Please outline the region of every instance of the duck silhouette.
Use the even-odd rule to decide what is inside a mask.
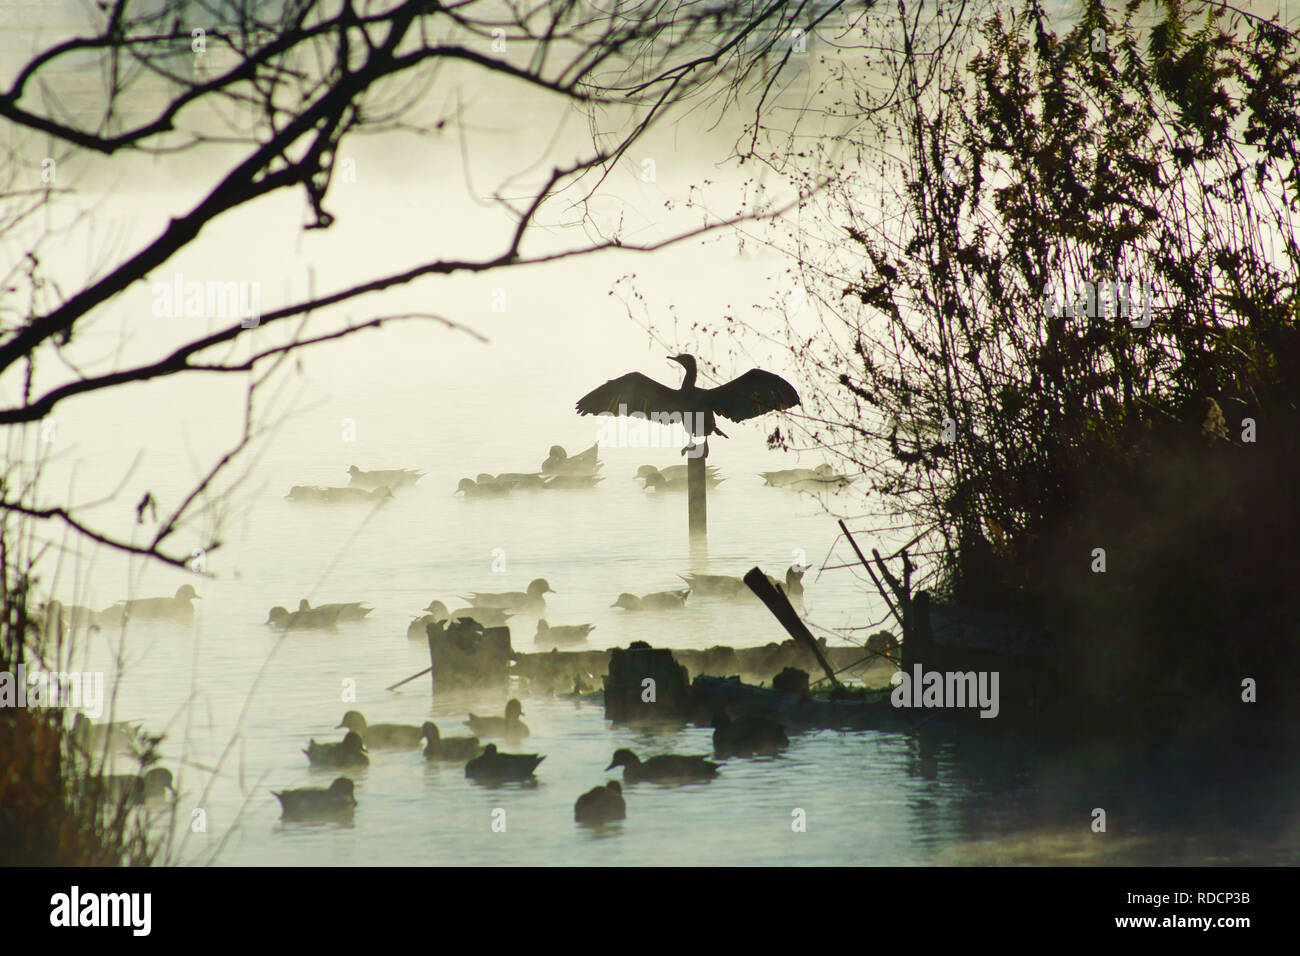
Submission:
[[[504,717],[490,716],[479,716],[471,713],[465,723],[478,737],[490,737],[521,738],[529,735],[529,728],[519,719],[523,712],[520,700],[512,698],[507,703]]]
[[[596,627],[590,624],[559,626],[552,626],[544,619],[539,619],[537,631],[535,637],[535,643],[541,646],[570,646],[586,643],[589,633]]]
[[[658,473],[671,482],[688,477],[688,467],[685,463],[661,467],[650,465],[643,465],[638,468],[635,478],[644,480],[650,473]],[[718,477],[720,471],[716,466],[708,465],[706,469],[706,476],[711,480]]]
[[[426,721],[422,727],[422,736],[427,742],[423,754],[428,759],[467,761],[476,757],[484,750],[477,737],[456,737],[442,738],[436,724]]]
[[[354,794],[354,782],[346,777],[335,778],[329,788],[304,788],[272,792],[281,804],[283,820],[297,820],[325,816],[350,815],[357,803]]]
[[[174,793],[172,773],[165,768],[155,767],[142,774],[116,775],[106,775],[96,778],[101,791],[107,799],[114,803],[123,803],[128,806],[136,806],[161,799],[169,792]]]
[[[360,735],[350,730],[339,743],[317,743],[313,738],[303,752],[307,755],[311,766],[339,768],[369,766],[368,752]]]
[[[797,468],[759,473],[767,486],[778,487],[786,487],[798,481],[824,479],[833,477],[831,465],[823,463],[812,469],[806,468]]]
[[[813,493],[834,492],[850,486],[857,479],[843,474],[829,474],[827,475],[801,479],[791,482],[785,486],[788,490]]]
[[[704,596],[740,601],[757,600],[756,596],[740,577],[718,575],[692,574],[678,576],[689,584],[692,592]],[[802,579],[808,568],[792,565],[787,569],[784,584],[769,575],[765,575],[770,583],[775,587],[782,586],[790,599],[795,602],[802,600],[804,592]]]
[[[611,607],[624,609],[630,611],[652,611],[675,610],[683,608],[690,593],[688,589],[673,591],[663,591],[640,596],[625,592],[621,594]]]
[[[591,476],[603,466],[598,460],[599,442],[580,453],[570,457],[562,446],[558,445],[551,446],[548,456],[542,463],[540,470],[543,475],[568,476]]]
[[[766,718],[755,716],[743,716],[734,720],[724,710],[715,712],[712,722],[714,750],[719,757],[775,753],[790,744],[783,725]]]
[[[465,767],[466,777],[480,781],[502,782],[509,781],[523,781],[532,778],[536,767],[545,759],[545,755],[531,754],[516,754],[500,753],[494,744],[487,744],[482,753],[467,763]]]
[[[545,594],[554,592],[545,578],[540,578],[532,580],[524,592],[499,592],[495,593],[475,592],[462,599],[469,601],[475,608],[490,608],[535,614],[545,613]]]
[[[718,774],[719,765],[708,760],[706,756],[684,755],[660,755],[650,757],[643,761],[629,749],[623,748],[616,751],[606,771],[622,766],[624,781],[628,783],[653,782],[658,783],[676,783],[711,779]]]
[[[622,794],[621,785],[616,781],[610,781],[603,786],[597,787],[581,795],[576,801],[574,811],[575,820],[583,825],[594,826],[603,825],[626,818],[626,805]]]
[[[346,712],[341,722],[336,729],[346,728],[360,736],[367,749],[414,749],[420,746],[423,735],[422,728],[411,725],[391,724],[368,724],[362,713],[354,709]]]
[[[463,493],[467,498],[503,498],[509,496],[511,491],[511,486],[507,484],[498,482],[489,476],[480,476],[481,480],[472,479],[467,477],[460,480],[456,490],[453,494]]]
[[[201,598],[191,584],[185,584],[178,588],[174,597],[145,598],[122,601],[100,612],[96,619],[101,623],[124,623],[129,620],[171,621],[178,623],[192,623],[195,613],[192,600]]]
[[[293,486],[286,499],[296,503],[317,504],[352,504],[385,502],[394,497],[391,490],[385,486],[370,489],[348,486],[339,487]]]
[[[300,600],[299,611],[304,612],[313,611],[319,611],[327,613],[333,612],[337,614],[337,620],[343,622],[360,622],[374,609],[363,602],[321,604],[313,609],[306,598]]]
[[[689,489],[689,476],[669,477],[655,468],[640,476],[644,482],[643,488],[657,494],[664,493],[686,493]],[[706,475],[706,487],[715,488],[727,479],[710,475]]]
[[[408,469],[363,471],[353,464],[348,470],[350,485],[365,490],[372,490],[382,487],[395,491],[407,486],[413,485],[423,476],[423,472]]]
[[[338,608],[315,608],[290,612],[284,607],[278,606],[270,609],[266,623],[278,630],[285,631],[323,630],[336,630],[340,615]]]

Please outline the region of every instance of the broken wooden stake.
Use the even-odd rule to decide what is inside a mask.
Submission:
[[[755,567],[743,576],[743,581],[768,608],[796,642],[804,644],[813,654],[829,681],[838,689],[842,686],[824,655],[820,646],[800,618],[783,591],[774,586],[760,568]]]

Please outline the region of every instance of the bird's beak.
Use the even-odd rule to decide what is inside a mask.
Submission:
[[[611,764],[607,767],[604,769],[607,771],[614,769],[615,769],[616,765],[615,763],[611,762]]]
[[[337,724],[335,729],[340,729],[345,727],[346,725],[342,723],[338,725]]]

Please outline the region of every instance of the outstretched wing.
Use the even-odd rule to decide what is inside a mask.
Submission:
[[[680,393],[638,372],[632,372],[603,384],[578,400],[576,407],[579,414],[630,414],[636,412],[649,416],[653,413],[683,413],[688,410],[682,407]]]
[[[792,385],[779,376],[767,371],[755,368],[725,384],[707,391],[709,402],[715,413],[733,421],[744,421],[768,412],[783,410],[800,404],[800,398]]]

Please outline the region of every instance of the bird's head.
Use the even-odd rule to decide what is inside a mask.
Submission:
[[[696,361],[693,355],[684,353],[672,356],[668,356],[669,360],[679,364],[689,373],[696,371]]]
[[[612,761],[605,771],[614,769],[619,767],[638,766],[640,762],[638,757],[629,749],[625,748],[621,748],[614,753]]]

